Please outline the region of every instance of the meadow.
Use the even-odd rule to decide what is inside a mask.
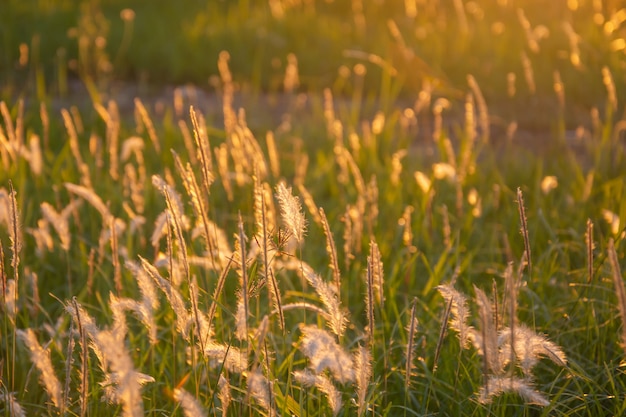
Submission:
[[[626,414],[626,291],[625,286],[626,188],[626,10],[620,1],[458,0],[349,1],[291,0],[166,1],[118,0],[7,0],[0,5],[0,410],[3,416],[329,416],[617,416]]]

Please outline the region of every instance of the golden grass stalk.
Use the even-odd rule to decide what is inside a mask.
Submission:
[[[374,291],[374,271],[375,267],[372,260],[372,255],[370,254],[367,259],[366,282],[366,295],[365,299],[368,324],[366,330],[366,336],[371,348],[373,349],[374,341],[375,322],[374,311],[374,306],[375,300]]]
[[[117,228],[115,222],[115,218],[111,218],[110,225],[110,238],[111,252],[112,262],[114,270],[114,275],[113,279],[116,291],[118,295],[122,293],[122,280],[121,268],[119,260],[119,254],[117,232]]]
[[[303,242],[303,238],[306,231],[306,222],[299,198],[293,195],[290,187],[286,187],[285,182],[280,182],[276,188],[276,197],[279,203],[281,215],[289,231],[296,241],[299,244]]]
[[[372,372],[372,359],[370,350],[360,344],[353,356],[354,357],[357,397],[358,415],[360,416],[364,415],[367,410],[367,403],[366,403],[369,385],[371,380]]]
[[[62,385],[56,375],[50,357],[50,352],[48,348],[43,348],[39,343],[35,334],[32,329],[21,330],[19,328],[16,332],[18,337],[22,340],[30,352],[31,360],[40,372],[40,380],[46,392],[52,401],[53,405],[60,411],[65,408]]]
[[[525,79],[530,93],[534,95],[536,91],[536,86],[534,77],[534,73],[533,69],[532,64],[525,51],[521,51],[521,60]]]
[[[412,372],[414,366],[415,338],[417,333],[417,329],[418,323],[416,316],[416,308],[417,300],[418,299],[414,298],[412,303],[410,315],[410,319],[407,328],[407,334],[408,332],[407,341],[406,353],[405,376],[405,389],[408,393],[408,391],[410,384]]]
[[[181,388],[174,388],[173,393],[174,399],[179,403],[183,410],[184,417],[198,417],[207,416],[206,412],[203,408],[199,401],[191,394],[185,390]]]
[[[109,154],[109,174],[114,181],[117,181],[119,177],[119,158],[118,154],[120,126],[120,117],[118,108],[116,102],[113,100],[109,100],[107,111],[101,114],[105,116],[106,128],[106,143]]]
[[[161,153],[161,149],[158,137],[151,119],[145,107],[139,98],[135,98],[134,101],[135,107],[140,116],[142,121],[148,132],[149,137],[157,153]]]
[[[618,107],[618,103],[615,84],[610,70],[606,65],[602,69],[602,80],[605,87],[607,91],[607,100],[609,104],[613,111],[616,111]]]
[[[322,226],[322,220],[317,206],[312,195],[309,190],[305,187],[303,183],[298,183],[297,186],[299,194],[301,195],[305,206],[307,207],[308,211],[312,218],[315,223]]]
[[[479,115],[479,123],[482,133],[483,142],[488,142],[490,137],[490,126],[488,108],[485,100],[481,90],[476,80],[472,75],[468,75],[467,78],[468,84],[475,98],[478,109]]]
[[[154,186],[164,195],[169,214],[168,219],[174,232],[174,237],[179,249],[180,256],[182,257],[183,265],[185,276],[189,281],[190,275],[186,243],[183,233],[183,224],[185,223],[183,217],[183,206],[180,197],[177,192],[158,175],[153,175],[152,180]]]
[[[91,184],[90,173],[88,165],[84,163],[83,159],[80,153],[79,138],[74,124],[70,114],[66,109],[62,109],[61,112],[69,138],[70,148],[71,150],[81,177],[81,181],[86,187],[91,188]]]
[[[587,269],[588,275],[587,284],[591,283],[594,275],[593,266],[594,256],[593,251],[595,246],[593,239],[593,223],[591,219],[587,219],[587,225],[585,237],[587,253]]]
[[[622,321],[622,331],[621,335],[622,347],[626,353],[626,290],[619,264],[617,253],[615,249],[613,238],[609,238],[607,250],[608,259],[611,267],[612,275],[618,301],[618,306],[620,317]]]
[[[314,374],[307,370],[298,371],[293,371],[293,376],[296,381],[306,387],[314,387],[321,391],[325,395],[334,416],[338,415],[343,405],[341,397],[341,394],[326,375],[322,374]]]
[[[236,337],[240,340],[247,340],[248,328],[247,320],[249,315],[248,296],[248,274],[247,270],[246,237],[243,228],[243,221],[240,212],[239,214],[237,242],[237,247],[235,251],[238,267],[237,271],[239,276],[239,284],[240,288],[237,294],[236,329]]]
[[[521,231],[524,241],[525,250],[527,263],[528,263],[529,276],[533,277],[532,276],[532,268],[531,253],[529,237],[527,221],[524,204],[523,195],[521,190],[518,186],[517,191],[517,201],[519,216],[520,217]]]
[[[321,221],[326,240],[326,250],[330,260],[329,266],[333,274],[333,278],[334,284],[338,293],[340,292],[341,284],[341,275],[339,267],[336,248],[335,243],[325,212],[323,208],[319,208],[319,213],[318,215]]]
[[[80,406],[80,416],[82,417],[86,416],[88,405],[87,401],[89,384],[88,373],[89,369],[88,364],[88,355],[87,334],[83,326],[81,319],[81,314],[82,308],[79,307],[76,297],[73,297],[72,304],[75,319],[71,322],[75,323],[79,333],[79,345],[81,349],[81,361],[79,374],[80,376],[80,383],[79,388],[80,394],[80,398],[79,402]],[[69,379],[69,374],[65,377]]]
[[[9,219],[8,217],[9,223],[8,225],[12,256],[11,260],[11,264],[13,271],[14,290],[13,299],[14,301],[18,301],[19,275],[20,253],[22,248],[22,238],[20,228],[20,218],[17,206],[16,196],[17,192],[15,191],[11,180],[9,180],[9,191],[8,195],[9,199]],[[14,304],[13,316],[17,315],[17,303]]]
[[[280,161],[278,152],[276,142],[274,135],[272,131],[268,131],[266,134],[266,142],[268,153],[270,168],[272,174],[274,178],[279,178],[280,174]]]
[[[10,114],[8,107],[4,101],[0,101],[0,113],[2,114],[4,121],[6,130],[6,134],[9,143],[15,143],[18,149],[20,146],[19,142],[19,138],[16,134],[16,130],[14,126],[12,118]]]
[[[324,330],[312,325],[300,325],[300,330],[302,334],[299,348],[302,352],[309,360],[309,366],[316,374],[320,374],[327,368],[335,379],[342,383],[350,382],[354,381],[356,376],[353,360],[335,340],[333,336]]]
[[[217,166],[220,177],[222,181],[222,185],[226,193],[228,201],[233,201],[234,197],[231,182],[231,174],[229,170],[228,155],[228,147],[226,143],[222,143],[220,146],[215,148],[215,152],[217,161]]]
[[[205,205],[204,199],[202,197],[203,194],[199,187],[192,169],[190,165],[183,166],[181,161],[176,153],[172,151],[175,163],[180,176],[183,180],[184,187],[191,200],[192,205],[196,218],[200,220],[201,228],[201,233],[206,245],[206,249],[213,264],[213,269],[216,269],[214,262],[215,251],[213,245],[213,239],[211,239],[210,224],[208,217],[208,211]],[[205,184],[205,193],[209,192],[208,188],[214,180],[213,174],[208,171],[208,177],[204,176]]]

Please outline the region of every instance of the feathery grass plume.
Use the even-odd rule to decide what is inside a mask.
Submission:
[[[70,149],[76,162],[77,168],[80,174],[82,183],[86,188],[91,188],[92,184],[90,176],[89,166],[84,162],[80,152],[79,140],[78,135],[70,114],[66,109],[62,109],[61,112],[69,138]]]
[[[331,330],[340,338],[345,330],[348,319],[344,310],[342,309],[338,291],[323,280],[318,274],[313,271],[311,267],[305,264],[302,264],[300,270],[304,277],[315,290],[323,304],[328,314],[328,324]]]
[[[587,253],[587,271],[588,275],[587,284],[591,283],[594,275],[593,266],[594,256],[593,251],[595,246],[593,239],[593,223],[591,219],[587,219],[587,225],[585,237]]]
[[[185,390],[181,388],[174,388],[173,393],[174,399],[178,402],[183,409],[183,413],[185,417],[202,417],[207,415],[206,411],[203,408],[199,401],[191,394]]]
[[[402,149],[392,154],[391,159],[391,166],[390,181],[393,186],[398,186],[400,183],[400,176],[402,172],[403,168],[401,160],[407,155],[407,149]]]
[[[7,410],[9,417],[26,417],[26,414],[21,405],[20,405],[15,397],[14,393],[10,392],[5,388],[4,384],[2,384],[2,391],[0,391],[0,401],[5,403],[7,406]]]
[[[603,66],[602,71],[601,69],[602,75],[602,80],[605,87],[607,91],[607,100],[609,104],[613,111],[616,111],[618,107],[618,103],[615,85],[610,69],[606,66]]]
[[[213,341],[209,341],[205,345],[203,354],[208,358],[213,359],[212,365],[215,367],[223,367],[231,372],[234,372],[238,374],[243,374],[248,368],[248,356],[246,352],[243,352],[233,346],[223,345]]]
[[[475,78],[471,75],[467,75],[467,81],[470,88],[475,99],[478,108],[479,116],[479,123],[482,133],[482,139],[484,143],[488,142],[490,137],[490,133],[489,116],[487,105],[481,90]]]
[[[65,188],[70,192],[84,199],[91,205],[99,212],[103,219],[103,223],[108,225],[110,222],[110,218],[113,217],[108,208],[104,203],[101,198],[97,195],[93,189],[83,186],[70,183],[65,183]]]
[[[321,225],[322,223],[322,219],[319,213],[318,208],[314,200],[312,195],[309,191],[304,185],[303,183],[298,183],[297,186],[299,194],[301,195],[305,206],[306,206],[315,223]]]
[[[81,307],[79,307],[76,297],[73,297],[72,302],[74,320],[71,322],[75,322],[79,335],[79,344],[81,351],[80,358],[81,356],[80,372],[79,370],[80,380],[79,390],[80,392],[80,398],[79,402],[80,406],[80,416],[82,417],[86,416],[88,405],[87,401],[89,384],[88,373],[88,353],[87,334],[83,326],[81,319]],[[69,372],[66,377],[69,379]]]
[[[17,206],[16,196],[17,192],[15,191],[11,180],[9,180],[8,207],[9,216],[8,217],[8,228],[11,245],[12,258],[11,259],[11,264],[13,271],[13,278],[15,282],[15,288],[17,292],[19,273],[18,269],[20,262],[20,254],[22,247],[22,239],[20,227],[20,215]],[[14,299],[17,300],[17,294],[16,292]]]
[[[512,349],[518,362],[518,364],[525,376],[530,378],[532,375],[532,370],[538,362],[541,357],[546,357],[556,364],[562,367],[567,367],[567,358],[565,354],[559,346],[549,340],[543,335],[538,334],[524,325],[519,325],[514,329],[515,337],[511,337],[512,329],[506,328],[501,331],[498,338],[498,345],[502,353],[503,360],[506,360],[505,355],[506,351],[512,348],[508,343],[513,339],[515,344]]]
[[[110,236],[111,254],[114,273],[113,281],[118,295],[122,293],[122,281],[121,268],[119,260],[119,252],[118,245],[117,230],[115,222],[115,218],[111,218],[110,227]]]
[[[524,73],[524,77],[529,90],[532,95],[534,95],[536,91],[536,87],[534,75],[534,71],[532,65],[532,64],[525,51],[522,51],[520,56]]]
[[[272,399],[271,388],[271,384],[265,376],[258,370],[249,373],[246,377],[248,394],[270,415],[276,415]]]
[[[356,225],[352,218],[355,213],[358,218],[358,213],[354,207],[350,205],[346,205],[346,210],[340,220],[344,223],[344,231],[343,236],[344,242],[343,246],[346,268],[349,268],[351,261],[355,258],[354,253],[354,248],[356,245],[357,234],[360,240],[360,232],[357,223]],[[356,234],[352,232],[356,230]]]
[[[406,358],[405,377],[405,389],[408,393],[408,391],[410,384],[412,372],[414,366],[413,361],[414,361],[415,345],[415,338],[417,333],[417,329],[418,323],[416,316],[416,308],[417,300],[415,297],[412,302],[411,310],[410,315],[410,319],[408,325],[406,329],[408,334],[407,337]]]
[[[609,238],[607,250],[607,253],[612,272],[612,276],[618,300],[618,307],[622,324],[622,330],[621,337],[622,347],[626,353],[626,290],[620,268],[617,254],[615,248],[613,238]]]
[[[200,124],[194,107],[190,106],[189,110],[194,136],[196,147],[196,152],[190,152],[190,158],[199,158],[201,165],[201,169],[203,177],[203,183],[205,187],[205,191],[207,193],[213,181],[213,164],[209,139],[204,124]]]
[[[307,171],[309,164],[309,157],[307,153],[301,152],[301,146],[297,146],[298,151],[295,158],[295,172],[293,182],[296,186],[303,184],[305,179],[307,175]]]
[[[153,185],[162,193],[165,198],[169,214],[168,219],[174,232],[175,240],[179,248],[179,252],[182,258],[182,260],[185,276],[189,280],[190,278],[189,265],[187,257],[187,251],[186,242],[183,233],[183,229],[185,222],[183,215],[183,206],[179,195],[167,182],[157,175],[153,175],[152,178]]]
[[[379,248],[375,240],[373,238],[370,242],[370,254],[367,261],[371,264],[372,274],[372,291],[376,302],[383,308],[384,304],[384,277],[383,264]]]
[[[306,220],[303,213],[299,198],[293,195],[290,186],[288,189],[283,181],[276,186],[276,197],[279,203],[281,215],[289,231],[298,244],[302,243],[304,235],[306,232]]]
[[[280,291],[278,287],[278,283],[272,267],[273,260],[276,255],[275,245],[272,241],[268,227],[265,194],[263,186],[258,178],[255,174],[254,191],[254,213],[256,222],[258,241],[260,241],[263,267],[263,275],[267,283],[268,294],[274,308],[278,314],[280,327],[283,332],[285,331],[285,324]]]
[[[353,361],[349,354],[335,341],[334,337],[324,330],[312,325],[301,325],[299,327],[302,334],[299,348],[309,360],[309,367],[318,375],[326,369],[328,369],[336,380],[342,383],[351,382],[355,380],[355,371]]]
[[[228,137],[232,133],[237,120],[233,107],[234,95],[234,87],[230,70],[227,62],[230,60],[230,54],[226,51],[220,51],[218,58],[218,69],[222,83],[222,92],[223,90],[222,98],[223,102],[222,109],[224,117],[224,124],[226,133]]]
[[[366,335],[367,341],[371,349],[373,349],[374,341],[375,321],[374,314],[374,275],[373,269],[375,268],[372,263],[371,254],[367,259],[366,282],[366,295],[365,299],[367,319],[368,323],[366,330]]]
[[[28,149],[28,160],[32,173],[36,176],[41,175],[43,167],[43,160],[40,143],[40,139],[38,135],[34,134],[30,134],[29,138]]]
[[[159,140],[156,133],[154,126],[150,117],[145,107],[139,98],[135,98],[134,101],[135,107],[140,116],[142,121],[148,132],[149,137],[158,155],[161,152]]]
[[[518,323],[517,322],[517,302],[519,284],[519,280],[515,279],[513,272],[513,264],[509,263],[504,273],[505,285],[506,303],[508,303],[508,310],[507,312],[509,321],[510,335],[510,340],[509,342],[511,350],[510,357],[510,363],[513,363],[516,353],[516,332]],[[498,315],[496,311],[495,317],[497,321]],[[521,273],[516,276],[521,279]],[[506,305],[503,301],[505,312],[506,310]],[[495,291],[495,281],[494,283],[494,289]],[[494,292],[494,297],[496,293]]]
[[[358,416],[363,416],[367,409],[366,401],[367,397],[368,387],[370,383],[372,374],[372,360],[370,350],[363,346],[359,345],[356,352],[354,354],[355,374],[357,393]]]
[[[162,290],[174,312],[176,317],[176,330],[187,339],[189,338],[189,326],[191,318],[185,306],[183,298],[176,288],[161,276],[156,268],[145,259],[139,256],[143,269],[155,282],[158,287]]]
[[[226,378],[222,375],[220,375],[217,383],[218,387],[218,391],[217,396],[221,403],[222,415],[227,416],[228,408],[232,399],[230,387],[230,384]]]
[[[35,334],[32,329],[21,330],[19,328],[16,333],[30,351],[31,360],[40,372],[40,376],[41,382],[45,390],[55,407],[59,410],[64,409],[63,398],[63,391],[62,386],[54,371],[50,356],[50,352],[48,348],[43,348],[39,343]]]
[[[248,330],[247,320],[249,315],[248,301],[248,275],[247,266],[246,243],[246,237],[243,228],[243,220],[239,212],[238,227],[238,233],[236,236],[237,242],[235,250],[235,261],[238,266],[237,271],[239,278],[239,285],[240,289],[237,293],[237,310],[235,315],[236,321],[236,337],[240,340],[244,340],[247,338]]]
[[[482,404],[487,404],[491,402],[493,398],[507,392],[514,392],[521,396],[524,401],[528,404],[533,404],[541,406],[548,406],[550,403],[542,394],[534,389],[530,381],[514,377],[505,377],[491,374],[485,384],[481,388],[478,394],[478,401]]]
[[[65,414],[65,408],[69,402],[70,391],[71,373],[74,362],[73,352],[75,347],[75,343],[74,336],[76,332],[75,327],[74,321],[70,319],[70,324],[68,332],[68,337],[66,353],[65,368],[65,381],[63,389],[63,398],[62,403],[65,407],[59,411],[62,416]]]
[[[214,149],[216,155],[217,165],[219,176],[222,181],[222,185],[227,196],[228,201],[232,202],[234,198],[233,191],[231,183],[231,178],[232,176],[229,170],[228,151],[228,145],[225,143],[223,143],[219,146]]]
[[[43,216],[53,227],[61,240],[61,246],[63,250],[68,251],[71,243],[71,234],[69,230],[68,218],[72,212],[82,204],[82,200],[72,200],[59,214],[48,202],[43,202],[41,205],[41,209]]]
[[[287,64],[283,84],[285,93],[292,93],[299,87],[300,83],[298,72],[298,63],[296,55],[290,52],[287,56]]]
[[[501,375],[504,365],[498,347],[498,336],[494,321],[492,305],[486,294],[480,289],[474,286],[476,297],[476,301],[478,305],[481,327],[479,337],[476,337],[476,347],[483,358],[483,375],[485,378],[490,374]]]
[[[196,154],[196,150],[194,147],[194,141],[192,138],[191,133],[187,124],[184,120],[180,119],[178,122],[179,129],[183,137],[183,139],[189,160],[193,166],[197,166],[198,162],[198,157]],[[207,148],[209,153],[210,156],[210,148]]]
[[[339,267],[336,248],[332,233],[324,210],[320,206],[319,211],[319,215],[325,236],[326,240],[326,250],[330,260],[329,267],[333,274],[333,281],[337,291],[339,293],[341,286],[341,275]]]
[[[113,398],[118,404],[122,405],[122,412],[124,417],[139,417],[143,415],[143,402],[141,394],[141,385],[150,382],[154,382],[154,378],[150,376],[139,373],[134,369],[134,365],[130,356],[124,345],[111,331],[104,330],[97,333],[93,341],[104,354],[106,358],[107,366],[110,369],[111,373],[107,375],[108,382],[113,382],[116,386],[114,390],[115,394]]]
[[[325,395],[334,416],[338,415],[341,410],[343,404],[342,403],[341,394],[333,384],[331,380],[325,375],[314,374],[307,370],[293,372],[294,379],[299,383],[306,387],[314,387],[321,391]]]
[[[366,187],[366,193],[365,198],[368,205],[367,216],[367,220],[368,232],[370,236],[373,236],[373,229],[377,221],[379,212],[378,203],[379,192],[377,183],[376,176],[372,175]]]
[[[192,169],[189,163],[184,168],[177,154],[172,151],[179,174],[183,181],[184,186],[191,200],[193,209],[200,224],[201,234],[205,242],[207,251],[212,263],[213,269],[216,269],[215,260],[216,252],[214,248],[215,243],[211,236],[210,230],[211,224],[208,218],[208,212],[201,192]],[[205,188],[204,192],[208,195],[210,186],[214,180],[213,174],[208,171],[208,178],[205,176]]]
[[[109,174],[112,180],[117,181],[119,178],[119,154],[118,156],[120,125],[120,117],[118,108],[116,102],[113,100],[108,100],[107,109],[101,108],[100,114],[106,124],[106,147],[109,152]]]
[[[520,220],[521,228],[521,233],[523,237],[526,255],[526,259],[528,263],[528,268],[529,276],[533,277],[532,276],[532,268],[531,253],[529,237],[528,230],[527,220],[525,212],[524,203],[522,192],[520,186],[517,189],[517,201]]]
[[[279,178],[280,174],[280,161],[277,149],[276,141],[274,135],[272,131],[268,131],[266,134],[266,145],[267,145],[270,169],[274,178]]]
[[[450,284],[444,284],[437,287],[436,288],[450,307],[450,313],[452,317],[449,322],[449,327],[458,333],[458,335],[461,347],[466,349],[470,347],[474,340],[474,328],[468,324],[468,320],[470,313],[466,296],[458,291]]]

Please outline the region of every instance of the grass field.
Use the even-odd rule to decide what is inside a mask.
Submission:
[[[623,99],[626,86],[626,8],[612,0],[545,2],[537,0],[370,1],[274,0],[186,1],[182,7],[166,1],[118,0],[6,0],[0,7],[0,386],[0,413],[5,416],[276,415],[311,416],[597,416],[626,414],[626,290],[624,286],[626,219],[626,125]]]

